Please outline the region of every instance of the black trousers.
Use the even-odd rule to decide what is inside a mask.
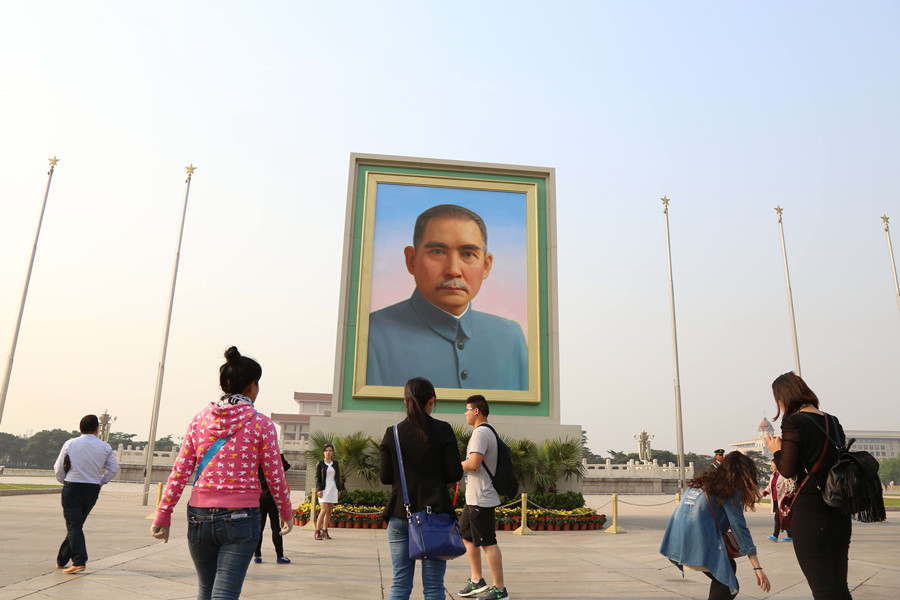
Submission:
[[[737,596],[737,593],[732,594],[729,587],[715,579],[709,572],[705,572],[705,575],[710,578],[711,582],[710,584],[708,600],[731,600]],[[736,575],[736,563],[734,559],[729,559],[729,561],[733,570]]]
[[[88,558],[85,539],[83,532],[83,526],[98,498],[101,485],[95,484],[66,482],[61,493],[61,503],[66,524],[67,534],[60,547],[57,559],[57,565],[65,565],[71,560],[73,565],[82,566],[86,564]]]
[[[801,493],[796,500],[793,508],[792,533],[795,554],[815,600],[852,600],[847,581],[849,547],[852,530],[850,517],[843,515],[840,511],[825,504],[818,491],[813,487],[814,493]]]
[[[262,541],[265,530],[267,515],[269,518],[272,535],[272,541],[275,547],[277,557],[283,557],[284,553],[283,548],[283,539],[280,533],[280,518],[277,505],[270,494],[261,494],[260,499],[260,532],[259,541],[255,552],[255,556],[261,556]]]
[[[773,536],[777,538],[782,530],[781,523],[780,515],[777,511],[774,515],[774,525]],[[783,529],[788,537],[793,537],[791,531],[787,529]]]

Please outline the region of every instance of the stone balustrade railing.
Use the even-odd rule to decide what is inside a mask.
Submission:
[[[659,465],[657,459],[651,462],[630,460],[625,464],[612,464],[609,458],[603,464],[589,464],[583,460],[585,471],[585,479],[600,478],[649,478],[680,479],[680,469],[676,464],[670,463],[663,465]],[[693,463],[689,463],[685,470],[685,475],[687,479],[693,478],[694,472]]]
[[[144,465],[146,462],[146,447],[134,447],[130,445],[126,447],[120,443],[115,453],[117,461],[121,464],[137,464]],[[172,466],[177,458],[180,449],[176,447],[169,451],[154,451],[153,466]],[[307,450],[308,440],[279,440],[279,445],[282,452],[290,451],[303,452]]]

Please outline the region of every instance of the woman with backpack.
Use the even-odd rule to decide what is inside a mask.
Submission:
[[[774,421],[784,412],[781,436],[765,435],[765,442],[782,477],[797,477],[797,490],[791,509],[791,529],[794,551],[815,600],[851,600],[847,580],[849,547],[851,535],[851,518],[840,510],[825,503],[820,488],[824,485],[828,472],[837,459],[838,451],[825,434],[843,443],[844,433],[838,419],[819,410],[819,400],[799,375],[790,372],[781,375],[773,382],[772,387],[778,410]]]

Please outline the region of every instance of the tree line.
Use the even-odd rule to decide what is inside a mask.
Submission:
[[[28,437],[0,432],[0,464],[10,468],[52,469],[54,464],[65,441],[82,435],[77,430],[67,431],[60,429],[40,431]],[[111,432],[109,442],[113,449],[118,448],[119,443],[136,447],[147,445],[147,441],[134,440],[138,435],[119,432]],[[168,451],[177,445],[171,434],[156,441],[155,446],[155,451]]]
[[[577,443],[559,441],[548,446],[536,444],[527,440],[516,440],[515,444],[523,476],[527,471],[536,476],[544,490],[555,486],[554,470],[565,472],[569,477],[576,476],[577,467],[573,464],[584,458],[589,464],[602,464],[609,458],[613,464],[625,464],[630,460],[639,461],[638,452],[627,453],[613,449],[607,450],[608,457],[594,454],[587,445],[587,432],[582,432],[580,454],[573,450]],[[0,465],[13,468],[51,469],[64,442],[81,434],[77,431],[53,430],[41,430],[29,437],[0,432]],[[879,476],[884,483],[900,483],[900,457],[880,461]],[[695,475],[712,468],[715,456],[690,452],[685,452],[685,464],[694,463]],[[110,444],[115,450],[121,442],[124,446],[142,447],[147,445],[147,440],[136,440],[137,434],[112,432],[109,439]],[[667,450],[651,449],[651,458],[662,465],[669,463],[679,464],[677,454]],[[751,451],[745,453],[752,458],[760,470],[761,478],[770,474],[769,460],[759,452]],[[170,451],[178,444],[171,434],[160,438],[155,443],[155,451]],[[349,454],[359,458],[361,449],[369,445],[364,439],[356,439],[355,444],[348,444]],[[465,454],[465,444],[468,440],[465,428],[460,427],[457,435],[461,453]],[[361,461],[362,471],[372,473],[371,466]],[[560,446],[564,447],[562,454],[556,452]]]

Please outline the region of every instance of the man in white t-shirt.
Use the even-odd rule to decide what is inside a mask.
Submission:
[[[460,520],[460,530],[466,549],[466,555],[470,565],[471,575],[466,585],[457,595],[463,597],[476,597],[480,600],[508,600],[509,596],[504,585],[501,552],[496,539],[494,510],[500,503],[500,498],[485,467],[494,473],[496,469],[498,452],[495,434],[486,424],[489,413],[488,403],[483,395],[473,395],[466,400],[466,423],[474,428],[467,449],[467,457],[462,463],[466,481],[465,494],[466,504]],[[482,575],[481,548],[484,552],[493,581],[493,586],[488,587]]]

